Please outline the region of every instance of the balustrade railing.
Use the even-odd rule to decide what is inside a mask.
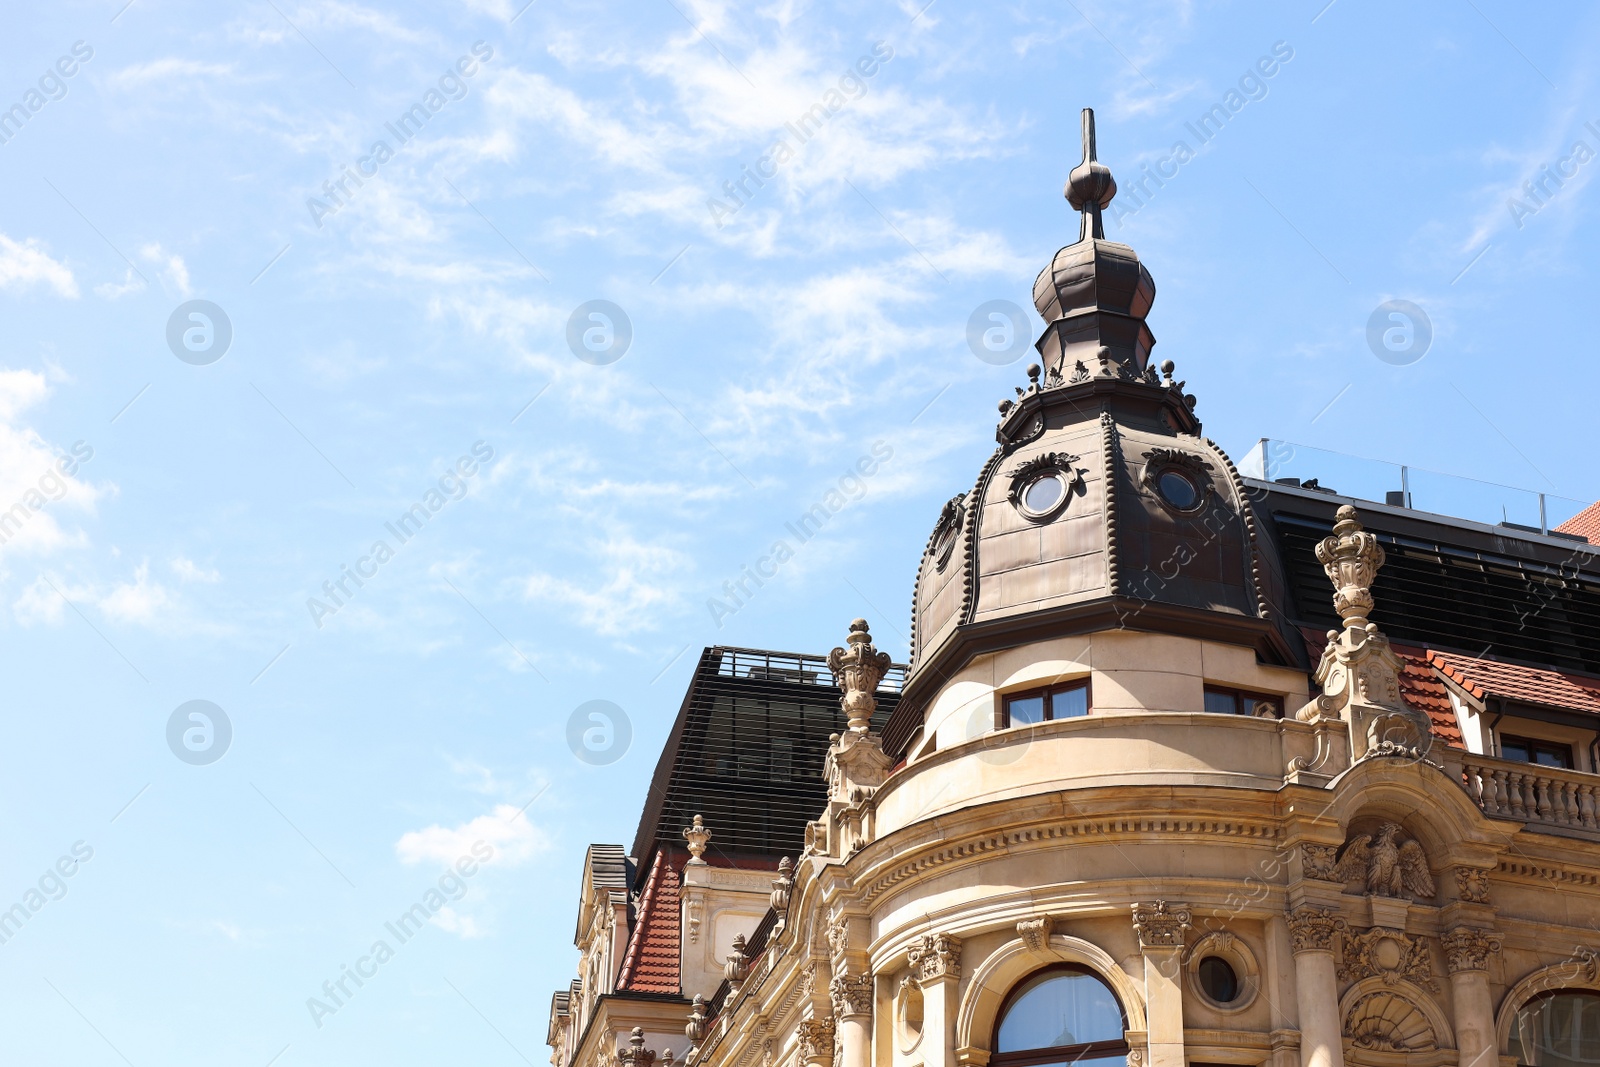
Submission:
[[[1575,771],[1468,755],[1462,762],[1464,783],[1469,794],[1487,815],[1581,829],[1600,831],[1600,776]]]

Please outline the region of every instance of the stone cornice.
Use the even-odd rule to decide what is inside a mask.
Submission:
[[[1140,837],[1207,839],[1227,838],[1276,846],[1281,831],[1275,818],[1218,817],[1109,816],[1097,818],[1078,818],[975,834],[951,844],[947,834],[939,846],[873,874],[863,871],[861,900],[869,905],[906,880],[941,867],[963,864],[1015,848],[1030,848],[1054,842],[1122,841]]]

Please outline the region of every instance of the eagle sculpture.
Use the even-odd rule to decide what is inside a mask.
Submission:
[[[1400,897],[1407,893],[1425,899],[1435,896],[1436,889],[1423,848],[1414,840],[1395,843],[1402,827],[1389,821],[1378,828],[1376,841],[1372,834],[1360,834],[1351,839],[1335,869],[1336,876],[1346,881],[1361,879],[1370,893],[1387,897]]]

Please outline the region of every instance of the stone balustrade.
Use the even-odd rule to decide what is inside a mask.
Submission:
[[[1485,813],[1491,816],[1600,832],[1600,799],[1600,775],[1467,754],[1461,761],[1463,782],[1469,794]]]

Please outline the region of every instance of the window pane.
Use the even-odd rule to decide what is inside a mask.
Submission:
[[[1566,768],[1570,768],[1572,764],[1570,749],[1564,747],[1550,746],[1541,746],[1536,753],[1536,761],[1539,765]]]
[[[1006,706],[1009,725],[1014,726],[1043,721],[1043,696],[1031,696],[1029,697],[1007,699]]]
[[[1071,689],[1058,691],[1051,695],[1051,719],[1058,719],[1087,715],[1088,711],[1088,688],[1080,686]]]
[[[1237,713],[1237,701],[1235,695],[1229,692],[1206,689],[1205,694],[1205,711],[1210,713],[1233,714]]]
[[[1575,1067],[1593,1064],[1600,1056],[1600,996],[1588,993],[1560,993],[1531,1002],[1519,1011],[1512,1029],[1509,1050],[1520,1063],[1545,1067]]]
[[[1076,972],[1054,972],[1031,980],[1007,1011],[998,1028],[994,1052],[1001,1053],[1060,1047],[1102,1041],[1121,1041],[1124,1036],[1124,1021],[1119,1004],[1108,987],[1094,975]]]
[[[1502,757],[1508,760],[1531,762],[1531,754],[1527,746],[1519,740],[1507,738],[1503,740],[1501,748]]]

